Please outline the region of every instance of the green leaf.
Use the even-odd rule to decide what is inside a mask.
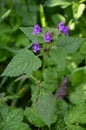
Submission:
[[[11,9],[8,9],[2,16],[0,19],[0,22],[4,19],[8,17],[11,12]]]
[[[57,110],[56,115],[57,113],[57,119],[56,123],[52,125],[52,129],[50,130],[65,130],[66,125],[64,121],[64,117],[65,115],[68,111],[68,107],[67,103],[63,100],[57,100]]]
[[[28,39],[25,35],[21,34],[22,35],[19,35],[17,39],[16,44],[17,47],[24,46],[24,47],[30,45],[31,45],[31,44]]]
[[[64,47],[65,48],[67,53],[73,53],[79,48],[81,44],[85,39],[83,38],[67,37],[68,36],[60,36],[58,39],[57,43],[55,44],[59,47],[60,45],[60,47]]]
[[[19,129],[24,130],[32,130],[29,128],[29,124],[28,126],[27,124],[22,122],[24,115],[23,110],[19,108],[9,107],[5,105],[7,104],[2,104],[1,102],[0,107],[0,130],[21,130]]]
[[[50,32],[53,34],[53,39],[57,39],[60,31],[56,28],[52,28],[46,27],[42,28],[42,32],[38,34],[32,34],[32,33],[34,29],[34,27],[20,27],[20,30],[33,42],[38,42],[40,44],[41,43],[45,43],[45,41],[43,37],[45,34],[45,33],[49,31]]]
[[[41,66],[41,62],[39,58],[35,56],[32,52],[26,49],[23,50],[19,52],[21,53],[19,53],[15,56],[14,57],[11,62],[10,62],[5,70],[2,75],[3,76],[8,76],[13,77],[18,76],[24,74],[30,74],[34,71],[35,71]]]
[[[67,126],[67,130],[84,130],[86,129],[79,126],[71,125],[69,126]]]
[[[82,15],[85,9],[85,4],[81,4],[75,3],[72,5],[73,13],[73,15],[75,19],[79,19]]]
[[[84,58],[85,58],[83,54],[80,53],[80,51],[79,51],[75,52],[75,53],[71,55],[71,59],[72,63],[75,63],[78,67],[79,64],[83,62]],[[81,46],[80,47],[81,49]],[[83,53],[84,53],[84,52],[83,51]]]
[[[33,107],[27,107],[25,110],[24,114],[27,120],[33,125],[37,126],[38,127],[42,127],[46,125],[44,122],[37,113]]]
[[[11,121],[15,123],[16,121],[18,123],[22,121],[23,119],[23,110],[21,109],[12,108],[10,109],[9,107],[9,112],[8,112],[6,117],[5,118],[5,123],[7,123],[11,122]]]
[[[5,118],[6,117],[8,112],[8,107],[3,103],[4,102],[0,100],[0,130],[2,130]]]
[[[77,125],[78,124],[86,124],[86,103],[84,103],[79,105],[72,107],[74,108],[70,110],[65,116],[65,123],[68,124],[72,125],[73,124]]]
[[[71,4],[72,4],[73,0],[69,1],[70,0],[60,0],[56,1],[58,0],[54,0],[50,1],[52,0],[48,0],[45,2],[45,6],[46,5],[50,7],[59,6],[63,5],[68,6]]]
[[[32,34],[32,33],[34,29],[34,27],[20,27],[20,30],[33,42],[44,43],[45,42],[43,38],[43,33],[39,34]]]
[[[57,68],[55,67],[53,68],[48,68],[43,71],[43,82],[41,83],[42,87],[45,92],[51,92],[51,93],[56,91],[58,87],[58,75]]]
[[[56,121],[56,116],[57,118],[56,111],[56,101],[54,97],[52,96],[54,95],[48,94],[42,94],[38,97],[37,98],[33,105],[36,111],[40,117],[45,123],[49,128],[50,126],[50,125]]]
[[[22,122],[18,123],[16,121],[16,124],[10,121],[9,124],[5,124],[3,130],[9,130],[7,129],[12,130],[31,130],[29,126],[30,125],[26,125],[28,124]],[[11,123],[10,124],[10,122],[11,122]]]
[[[69,99],[71,103],[76,105],[81,104],[86,102],[86,84],[82,83],[82,84],[76,87],[74,92],[70,92],[69,97]]]
[[[86,41],[81,45],[80,49],[80,53],[86,55]]]
[[[63,15],[56,13],[58,14],[55,14],[51,15],[51,17],[55,25],[57,26],[59,22],[64,21],[65,21],[65,17]]]
[[[66,67],[66,50],[64,48],[60,47],[56,48],[52,48],[51,50],[49,59],[52,65],[54,64],[59,66],[57,67],[62,70]]]
[[[75,85],[81,84],[81,83],[86,81],[86,66],[84,67],[78,68],[73,71],[71,75],[71,81],[73,86],[77,86]]]

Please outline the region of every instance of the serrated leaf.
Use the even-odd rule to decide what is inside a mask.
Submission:
[[[83,104],[81,104],[86,102],[86,84],[82,83],[82,84],[76,87],[74,92],[71,92],[69,95],[69,99],[71,103],[76,105],[80,104],[84,105]]]
[[[64,48],[60,47],[56,48],[52,48],[51,50],[49,59],[52,65],[54,64],[59,66],[57,67],[62,70],[64,70],[64,69],[66,66],[66,52]]]
[[[40,117],[45,123],[49,128],[50,126],[50,125],[54,123],[56,120],[57,115],[56,114],[56,101],[54,97],[52,96],[54,95],[48,94],[43,94],[38,97],[37,98],[34,104],[33,104],[36,111]]]
[[[70,110],[65,116],[65,123],[68,124],[72,124],[70,125],[74,124],[78,125],[76,124],[86,124],[86,103],[84,103],[79,105],[78,105],[74,107],[72,107],[74,108]]]
[[[32,34],[32,33],[34,29],[34,27],[20,27],[20,29],[23,33],[24,32],[25,35],[33,42],[38,42],[40,44],[41,43],[45,43],[45,41],[43,37],[45,34],[45,33],[49,31],[50,32],[53,34],[53,39],[57,39],[60,31],[56,28],[52,28],[46,27],[42,28],[42,32],[38,34]]]
[[[60,36],[58,39],[57,43],[56,44],[59,48],[59,46],[65,48],[66,52],[69,53],[73,53],[79,48],[81,44],[85,39],[83,38],[67,37],[68,36]]]
[[[67,126],[67,130],[84,130],[86,129],[79,126],[71,125],[69,126]]]
[[[18,123],[14,124],[16,123],[11,122],[11,124],[9,121],[9,124],[5,124],[3,130],[30,130],[32,129],[28,126],[30,125],[26,125],[28,124],[22,122]]]
[[[18,76],[24,74],[30,74],[34,71],[35,71],[41,66],[41,62],[39,58],[34,55],[31,51],[25,49],[25,50],[20,51],[20,53],[19,53],[15,56],[14,57],[11,62],[10,62],[5,70],[2,75],[3,76],[8,76],[13,77]]]
[[[23,119],[23,114],[24,116],[23,111],[22,109],[11,108],[11,110],[9,107],[9,112],[8,112],[6,117],[5,118],[5,123],[7,123],[13,121],[14,123],[17,122],[18,123],[22,121]]]
[[[33,125],[34,125],[38,127],[42,127],[46,125],[44,122],[37,113],[33,107],[28,107],[27,109],[26,107],[24,114],[27,120]]]
[[[64,117],[65,115],[68,111],[68,107],[67,103],[63,100],[57,100],[57,114],[56,112],[57,116],[57,120],[56,123],[52,125],[52,130],[65,130],[66,125],[64,121]]]
[[[29,128],[29,124],[28,126],[27,124],[22,122],[24,114],[23,115],[23,110],[18,108],[9,107],[4,104],[0,104],[0,121],[1,125],[0,123],[0,129],[5,130],[20,130],[18,129],[25,130],[32,130]]]
[[[0,130],[2,130],[4,123],[4,121],[9,111],[7,106],[5,104],[1,103],[1,100],[0,102]]]
[[[55,92],[56,89],[57,91],[58,85],[57,83],[58,79],[58,75],[57,68],[55,67],[53,68],[48,68],[44,70],[43,75],[43,82],[41,84],[43,88],[44,91],[47,92],[52,92],[50,93]]]
[[[20,27],[20,30],[33,42],[44,43],[45,42],[43,38],[43,33],[39,34],[32,34],[32,33],[34,29],[34,27]]]

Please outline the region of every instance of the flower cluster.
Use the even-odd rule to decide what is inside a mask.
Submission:
[[[68,36],[69,31],[69,27],[67,26],[65,26],[65,22],[60,22],[58,26],[57,27],[59,30],[67,36]]]
[[[60,22],[58,26],[57,27],[59,30],[67,36],[68,36],[69,31],[69,27],[67,26],[65,26],[65,22]],[[48,43],[52,41],[53,39],[51,32],[46,32],[44,36],[43,37],[46,43],[47,41]],[[36,24],[34,27],[34,29],[32,33],[33,34],[37,34],[42,32],[42,28],[38,25]],[[32,49],[33,47],[33,52],[35,53],[41,49],[41,48],[38,42],[34,42],[33,45]]]

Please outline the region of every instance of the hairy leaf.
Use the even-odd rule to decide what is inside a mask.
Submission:
[[[83,103],[85,103],[86,101],[86,83],[84,84],[83,82],[82,84],[76,87],[74,92],[71,92],[69,95],[69,99],[72,103],[76,105]],[[82,104],[82,105],[83,105],[84,104]]]
[[[18,129],[25,130],[32,130],[28,127],[30,126],[28,125],[27,124],[22,122],[24,114],[23,115],[23,110],[19,108],[17,108],[9,107],[4,104],[0,104],[0,130],[9,130],[7,129],[12,130],[20,130]]]
[[[9,124],[5,124],[4,128],[2,129],[5,130],[9,130],[7,129],[12,130],[31,130],[31,129],[28,124],[22,122],[15,124],[14,122],[14,124],[9,122]]]
[[[18,76],[24,74],[30,74],[34,71],[35,71],[41,66],[41,62],[39,58],[38,58],[30,51],[25,49],[25,50],[20,51],[20,53],[19,53],[15,56],[14,57],[11,62],[10,62],[5,70],[2,75],[3,76],[8,76],[13,77]]]
[[[56,101],[54,97],[52,96],[54,95],[48,94],[42,94],[38,97],[37,98],[34,104],[33,104],[36,111],[40,117],[46,124],[49,128],[50,126],[50,125],[56,121],[56,116],[57,118],[56,111]]]
[[[44,91],[47,92],[55,92],[55,91],[58,87],[58,74],[56,66],[55,68],[50,68],[52,67],[45,69],[43,73],[43,81],[41,85],[42,85]]]
[[[37,113],[33,107],[28,107],[26,108],[24,113],[27,120],[33,125],[37,126],[38,127],[42,127],[46,125],[44,122]]]
[[[64,70],[64,69],[66,66],[66,52],[64,48],[60,47],[56,48],[52,48],[51,50],[49,59],[51,64],[54,65],[52,64],[57,65],[58,65],[58,68],[62,70]]]
[[[43,34],[42,33],[40,34],[32,34],[32,33],[34,29],[34,27],[20,27],[20,30],[33,42],[44,43],[45,42],[43,38]],[[42,34],[42,35],[41,36],[41,34]]]
[[[64,117],[65,115],[68,111],[68,107],[67,103],[63,100],[58,100],[57,98],[57,113],[56,111],[57,116],[57,120],[55,124],[53,124],[51,128],[53,129],[51,130],[65,130],[66,125],[64,121]]]
[[[60,36],[57,41],[56,45],[59,47],[59,46],[64,48],[65,49],[67,53],[73,53],[79,48],[81,44],[85,39],[83,38],[67,37],[68,36]]]
[[[65,116],[65,123],[68,124],[72,124],[70,125],[74,124],[78,125],[76,124],[86,124],[86,103],[84,103],[79,105],[78,105],[74,107],[72,107],[74,108],[70,110]]]
[[[69,126],[67,126],[67,130],[85,130],[85,128],[79,126],[71,125]]]

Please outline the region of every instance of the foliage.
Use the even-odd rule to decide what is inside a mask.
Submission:
[[[85,3],[86,5],[86,0],[51,0],[42,1],[30,0],[10,0],[6,1],[1,0],[0,3],[0,64],[0,70],[1,74],[0,81],[1,79],[0,86],[0,130],[62,130],[86,130],[86,41],[85,37],[86,31],[85,27],[86,25],[86,19],[85,15],[86,11]],[[59,100],[56,94],[61,86],[61,84],[65,85],[65,81],[64,79],[65,75],[68,79],[68,86],[65,87],[68,88],[68,93],[65,98]],[[64,21],[70,27],[69,36],[67,36],[63,33],[57,28],[58,22]],[[32,34],[35,24],[39,24],[43,31],[37,34]],[[44,36],[49,31],[53,39],[48,43],[45,41]],[[41,49],[35,53],[33,51],[33,43],[36,42],[40,45]],[[67,90],[61,90],[60,94],[62,94]]]

